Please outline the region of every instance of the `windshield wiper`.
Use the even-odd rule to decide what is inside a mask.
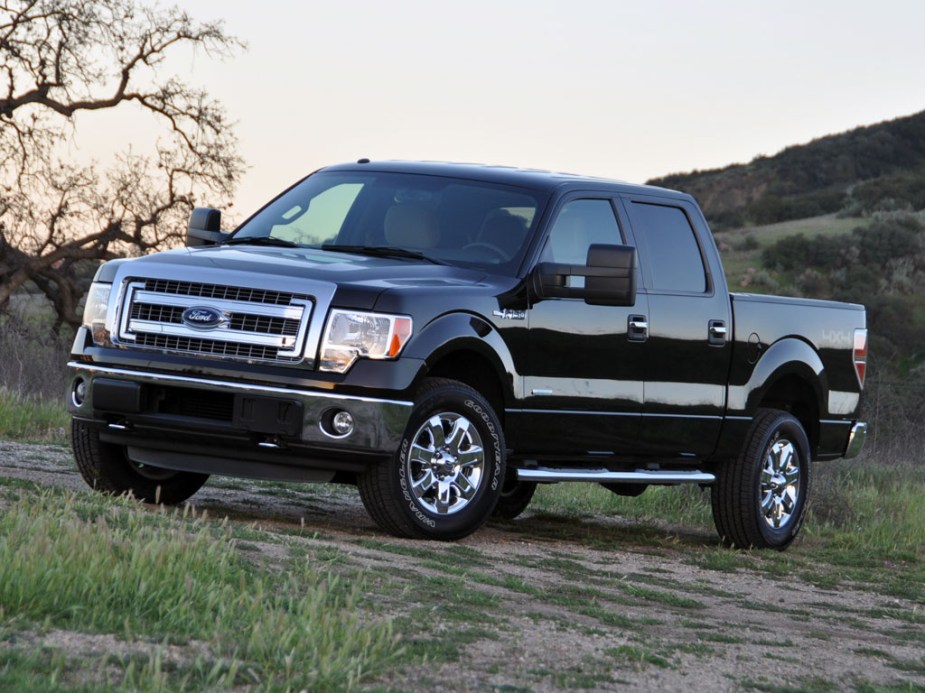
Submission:
[[[246,244],[270,246],[285,247],[300,247],[298,243],[276,237],[270,236],[255,237],[234,237],[227,240],[223,243],[227,245],[236,244]]]
[[[438,265],[445,265],[446,263],[426,255],[420,252],[398,247],[384,246],[351,245],[329,244],[324,244],[320,247],[324,250],[373,256],[423,260]]]

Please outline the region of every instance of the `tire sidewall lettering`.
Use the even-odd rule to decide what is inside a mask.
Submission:
[[[489,415],[485,412],[481,406],[468,398],[464,403],[466,407],[471,408],[478,418],[482,421],[489,433],[492,444],[492,452],[494,457],[493,470],[490,485],[491,491],[496,491],[501,483],[501,475],[503,466],[502,461],[503,457],[502,454],[500,437]]]
[[[407,471],[407,459],[410,452],[410,440],[405,436],[402,440],[399,457],[399,467],[398,471],[399,479],[399,488],[409,510],[414,518],[420,523],[433,529],[436,524],[434,520],[426,515],[418,506],[410,492],[408,486]]]
[[[468,396],[464,396],[460,399],[445,401],[441,405],[424,404],[409,423],[398,452],[397,482],[403,503],[412,520],[419,525],[432,530],[438,528],[438,523],[449,528],[460,522],[465,522],[472,514],[483,512],[486,516],[491,512],[484,510],[487,497],[496,495],[503,480],[504,459],[502,438],[490,412],[481,404]],[[477,427],[484,440],[490,441],[490,454],[486,449],[485,461],[492,469],[486,471],[489,475],[477,492],[477,496],[468,506],[452,516],[435,518],[428,512],[419,506],[411,490],[408,475],[409,460],[413,436],[422,423],[439,411],[452,411],[464,417]]]

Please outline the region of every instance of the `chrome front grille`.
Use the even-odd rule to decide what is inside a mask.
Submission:
[[[232,358],[248,360],[278,360],[278,350],[271,347],[265,347],[256,345],[238,344],[215,340],[208,340],[164,335],[142,334],[136,340],[137,346],[166,351],[192,353],[223,358]]]
[[[261,303],[279,305],[288,305],[296,298],[308,299],[307,297],[285,292],[251,288],[160,279],[145,279],[145,290],[153,292],[242,302],[247,303]]]
[[[286,292],[224,285],[162,279],[132,279],[125,281],[116,344],[122,347],[176,352],[214,358],[285,363],[301,362],[304,358],[305,340],[313,305],[312,297]],[[192,308],[206,309],[217,317],[217,323],[205,326],[184,321],[184,312]]]

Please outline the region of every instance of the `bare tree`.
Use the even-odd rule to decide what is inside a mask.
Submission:
[[[217,202],[228,199],[243,169],[236,139],[221,105],[175,76],[162,76],[166,56],[185,44],[222,58],[243,45],[225,33],[220,22],[200,23],[178,8],[160,9],[129,0],[0,0],[0,308],[8,302],[13,292],[30,281],[49,297],[60,323],[79,324],[77,305],[85,288],[80,263],[134,254],[178,241],[185,229],[185,219],[199,194],[207,193]],[[125,107],[134,104],[158,123],[158,136],[149,154],[133,153],[130,147],[102,172],[94,165],[78,165],[68,156],[67,145],[78,137],[74,121],[78,114]]]

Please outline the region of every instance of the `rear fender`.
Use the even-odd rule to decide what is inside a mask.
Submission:
[[[765,350],[752,372],[748,382],[743,385],[729,387],[727,414],[731,416],[753,416],[769,389],[782,378],[789,375],[795,375],[809,385],[816,397],[817,410],[822,414],[827,413],[828,384],[824,366],[820,357],[813,347],[805,341],[795,338],[785,338],[773,344]]]
[[[810,344],[798,338],[784,338],[767,348],[755,366],[748,381],[742,385],[730,385],[727,400],[727,414],[714,457],[720,460],[736,458],[749,431],[753,417],[773,387],[787,377],[796,377],[813,393],[815,409],[823,419],[828,410],[828,379],[820,356]],[[819,420],[808,422],[807,432],[814,446],[818,443]]]

